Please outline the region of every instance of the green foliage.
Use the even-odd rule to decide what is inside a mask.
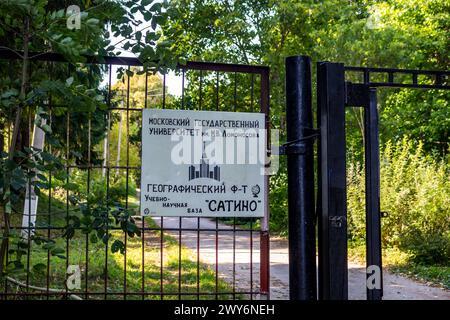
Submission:
[[[130,175],[127,181],[125,172],[120,172],[117,174],[110,173],[108,181],[106,176],[102,176],[101,172],[92,170],[89,174],[87,170],[77,170],[73,169],[70,173],[70,180],[68,185],[66,181],[66,175],[56,177],[55,175],[52,180],[52,188],[55,188],[54,195],[55,196],[62,193],[57,191],[61,191],[70,189],[70,196],[76,202],[83,202],[87,201],[91,203],[98,203],[107,199],[117,203],[124,205],[127,197],[135,197],[137,194],[137,187],[134,179]]]
[[[287,235],[288,223],[288,215],[287,210],[288,206],[287,191],[287,178],[286,161],[280,161],[280,169],[275,176],[271,176],[270,181],[270,231],[278,233],[282,235]]]
[[[450,93],[442,90],[430,90],[426,91],[420,90],[401,90],[401,91],[393,93],[387,98],[386,104],[381,115],[381,122],[383,123],[382,138],[385,139],[389,138],[398,139],[404,135],[408,135],[415,140],[423,141],[425,151],[429,152],[436,151],[442,155],[448,152],[448,144],[450,141]]]
[[[132,236],[139,233],[131,216],[133,212],[121,203],[130,194],[135,194],[137,188],[132,184],[126,186],[122,177],[113,183],[109,199],[96,202],[91,201],[88,188],[84,188],[85,183],[76,183],[77,176],[63,170],[62,159],[65,165],[98,165],[102,160],[92,147],[102,141],[107,127],[106,108],[111,99],[107,91],[100,86],[102,74],[106,70],[106,66],[86,64],[86,55],[112,56],[120,54],[120,50],[129,50],[138,56],[146,71],[173,68],[177,62],[170,53],[171,40],[160,41],[161,33],[158,26],[164,19],[165,2],[146,1],[110,1],[94,0],[88,9],[83,0],[70,3],[81,6],[80,29],[67,28],[67,1],[28,0],[0,1],[0,49],[12,52],[18,60],[0,61],[0,207],[2,227],[2,237],[0,249],[0,277],[4,275],[8,242],[21,244],[19,235],[8,226],[13,210],[20,210],[28,182],[38,195],[40,190],[49,186],[48,177],[52,176],[55,196],[67,192],[67,204],[77,208],[68,219],[64,236],[69,239],[74,235],[76,226],[82,226],[87,233],[97,230],[97,236],[104,241],[110,237],[106,227],[111,223],[118,225],[122,231]],[[33,118],[35,124],[45,132],[47,149],[43,151],[30,148],[30,124]],[[62,54],[69,63],[31,62],[37,52],[54,52]],[[52,239],[41,239],[40,243],[47,246],[50,254],[63,258],[60,248],[50,248]],[[15,250],[17,259],[10,262],[17,267],[23,267],[21,260],[23,248]],[[111,34],[122,39],[113,44]],[[134,28],[144,23],[149,25],[140,30]],[[113,248],[122,252],[120,245],[116,244]],[[12,137],[6,137],[9,128],[12,132]]]
[[[409,68],[418,69],[448,69],[450,65],[449,54],[450,40],[448,36],[450,7],[447,0],[400,0],[390,1],[366,0],[352,1],[330,0],[324,1],[306,0],[257,1],[253,0],[233,1],[217,1],[175,0],[169,2],[168,19],[161,25],[166,37],[175,40],[174,50],[187,59],[239,63],[265,64],[271,67],[271,118],[273,126],[284,129],[284,117],[285,99],[284,60],[287,56],[303,54],[311,56],[316,61],[334,61],[357,66]],[[414,138],[423,140],[426,150],[448,151],[441,147],[449,142],[448,129],[448,105],[442,101],[448,99],[448,95],[430,91],[390,97],[393,91],[379,91],[380,118],[384,120],[380,123],[383,141],[400,139],[404,134],[411,134]],[[357,111],[349,111],[347,134],[351,145],[360,149],[361,113]],[[415,127],[419,133],[405,132]],[[348,74],[348,80],[355,80],[354,75]],[[417,118],[418,113],[423,115],[423,120]],[[396,77],[395,81],[408,81]],[[430,79],[418,79],[425,82]]]
[[[450,266],[440,265],[433,265],[411,264],[402,264],[391,268],[396,272],[404,274],[411,277],[418,278],[425,281],[429,282],[433,282],[445,287],[446,289],[450,289]]]
[[[406,138],[396,143],[387,143],[382,151],[381,160],[381,210],[388,212],[388,216],[382,219],[382,242],[384,246],[397,247],[411,253],[415,261],[429,264],[433,263],[446,264],[450,263],[450,182],[449,178],[450,166],[448,160],[437,161],[424,154],[422,143],[414,143]],[[354,162],[349,165],[348,176],[348,223],[350,238],[354,241],[364,241],[365,237],[364,172],[363,168],[358,162]]]

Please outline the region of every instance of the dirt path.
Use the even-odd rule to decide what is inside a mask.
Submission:
[[[248,291],[252,282],[254,288],[259,285],[259,233],[253,232],[253,257],[250,259],[250,231],[238,231],[233,238],[233,232],[225,231],[219,231],[218,252],[216,256],[216,244],[215,239],[216,231],[202,231],[200,235],[200,257],[203,262],[215,266],[217,257],[218,263],[218,269],[220,276],[231,284],[235,284],[236,289]],[[384,299],[419,300],[430,300],[434,299],[445,300],[450,300],[450,291],[422,284],[405,277],[384,271]],[[272,239],[270,255],[271,275],[271,299],[288,299],[288,250],[287,241],[283,239]],[[356,300],[365,299],[365,270],[364,266],[349,262],[349,299]],[[193,250],[197,250],[197,232],[183,229],[198,229],[198,218],[182,218],[181,226],[183,230],[181,240],[183,245]],[[200,229],[216,229],[216,223],[206,218],[200,218]],[[179,228],[179,218],[164,218],[164,228]],[[178,240],[179,231],[168,231],[174,238]],[[233,230],[230,226],[219,224],[220,229]],[[254,267],[251,274],[251,263]],[[233,246],[235,246],[235,252],[233,255]],[[155,222],[160,223],[159,217]]]

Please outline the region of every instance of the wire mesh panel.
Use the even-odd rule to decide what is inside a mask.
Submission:
[[[107,58],[101,63],[76,64],[65,62],[60,56],[43,54],[32,63],[33,69],[49,73],[53,79],[61,79],[70,88],[72,81],[96,90],[95,107],[85,109],[66,104],[65,98],[44,93],[37,102],[24,110],[29,140],[23,145],[34,149],[33,133],[37,130],[34,124],[40,121],[39,110],[44,110],[42,117],[51,132],[41,153],[43,166],[33,170],[49,183],[35,197],[25,196],[24,190],[17,191],[30,205],[24,206],[24,200],[14,208],[10,223],[10,231],[20,236],[10,238],[7,264],[20,256],[23,264],[22,272],[9,272],[2,287],[1,299],[251,299],[269,298],[269,257],[267,193],[264,218],[143,217],[139,215],[142,110],[148,108],[245,112],[264,112],[268,129],[269,102],[268,67],[189,62],[177,70],[178,79],[168,75],[144,71],[137,59],[127,58],[121,59]],[[11,142],[12,119],[15,115],[11,109],[11,115],[4,116],[6,151]],[[179,95],[169,92],[168,81],[180,81]],[[31,174],[28,178],[28,192],[32,194],[33,179]],[[1,68],[8,68],[9,60],[2,60]],[[80,96],[80,106],[85,97]],[[116,78],[118,67],[121,75]],[[38,205],[35,214],[33,205]],[[268,177],[264,180],[268,188]]]

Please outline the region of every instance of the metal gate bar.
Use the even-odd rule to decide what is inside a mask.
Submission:
[[[314,143],[317,133],[313,128],[312,95],[311,70],[311,59],[306,56],[294,56],[286,58],[286,108],[287,130],[287,142],[284,147],[284,152],[287,156],[288,188],[289,253],[289,295],[291,300],[317,300],[316,268],[316,238],[315,234],[316,220],[314,208]]]
[[[346,188],[346,160],[345,111],[344,107],[345,101],[344,65],[339,63],[319,62],[317,66],[317,98],[318,128],[320,128],[320,136],[319,191],[320,210],[318,217],[318,236],[319,264],[318,268],[319,280],[318,284],[320,300],[333,300],[348,299],[347,250],[347,227]]]
[[[369,89],[368,95],[368,103],[365,107],[364,114],[364,121],[365,147],[364,145],[365,157],[366,203],[366,266],[368,271],[373,265],[379,269],[375,271],[380,278],[380,288],[369,288],[367,285],[367,300],[381,300],[383,295],[382,278],[381,226],[380,199],[380,163],[379,140],[379,128],[377,104],[377,93],[376,89]]]

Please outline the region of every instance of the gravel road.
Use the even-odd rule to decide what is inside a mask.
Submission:
[[[250,286],[251,261],[250,256],[250,231],[238,231],[234,238],[232,232],[220,230],[218,246],[218,269],[221,277],[233,285],[233,274],[236,290],[249,290]],[[419,300],[450,300],[450,291],[420,283],[408,278],[390,273],[384,270],[384,299]],[[288,299],[289,278],[288,273],[288,247],[286,239],[272,238],[271,243],[270,258],[271,290],[270,299]],[[365,270],[364,266],[349,261],[349,299],[356,300],[365,299]],[[216,262],[215,231],[201,231],[200,236],[200,256],[202,261],[214,267]],[[259,232],[253,232],[253,271],[252,278],[254,287],[259,285]],[[183,245],[193,250],[197,250],[197,231],[183,230],[181,241]],[[181,229],[198,229],[198,218],[182,218]],[[206,218],[200,218],[200,229],[216,229],[216,222]],[[179,218],[173,218],[165,217],[164,222],[164,228],[179,228]],[[167,233],[178,239],[179,231],[167,231]],[[220,229],[232,230],[232,227],[223,224],[219,224]],[[155,222],[159,224],[161,219],[156,217]],[[233,273],[233,261],[235,262],[235,269]],[[235,253],[233,254],[233,245],[235,245]]]

